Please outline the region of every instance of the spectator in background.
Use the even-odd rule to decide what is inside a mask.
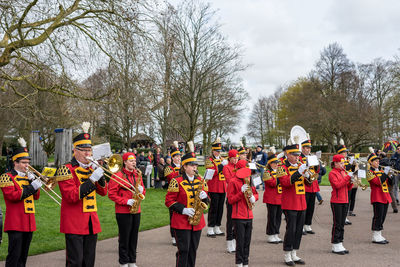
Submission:
[[[396,149],[396,150],[391,159],[392,160],[394,169],[400,171],[400,144]],[[399,198],[398,194],[399,184],[400,174],[398,174],[394,177],[393,182],[393,194],[395,198],[396,204],[399,204]]]
[[[321,164],[320,162],[320,169],[318,179],[318,184],[320,184],[322,180],[322,178],[326,173],[327,172],[326,169],[325,164]],[[323,202],[322,196],[321,196],[320,192],[317,192],[316,195],[318,202],[318,203],[320,206]]]
[[[162,184],[164,180],[165,183],[164,171],[165,165],[165,161],[163,157],[161,157],[157,166],[158,173],[157,177],[155,173],[155,188],[162,188]]]
[[[167,156],[165,160],[166,164],[166,165],[171,166],[172,160],[170,156]]]
[[[264,167],[267,163],[267,154],[262,150],[263,148],[260,144],[258,147],[257,145],[255,157],[254,159],[257,164],[257,168],[261,178],[262,176],[263,178],[264,171]]]
[[[250,162],[252,161],[253,157],[253,153],[250,148],[247,148],[246,151],[247,157],[247,161]]]
[[[142,151],[139,156],[139,161],[140,163],[148,161],[148,160],[145,155],[145,153],[146,152]]]
[[[158,177],[158,166],[160,162],[160,159],[163,158],[163,153],[162,155],[161,150],[158,146],[156,149],[156,152],[154,156],[154,161],[153,165],[154,167],[154,178],[155,180],[158,179],[159,175]]]

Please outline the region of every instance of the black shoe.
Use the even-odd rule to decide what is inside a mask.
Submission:
[[[345,255],[346,254],[345,251],[342,251],[336,252],[332,250],[332,253],[340,255]]]
[[[305,235],[307,235],[307,232],[303,230],[302,234]]]
[[[384,240],[382,241],[377,242],[379,241],[372,241],[372,243],[379,244],[387,244],[390,242],[386,240]]]
[[[296,264],[292,261],[288,262],[286,262],[284,263],[289,266],[293,266]]]
[[[312,231],[306,231],[307,234],[315,234],[315,232],[311,230]]]
[[[398,209],[395,209],[394,208],[393,213],[398,213]]]
[[[225,236],[225,233],[223,232],[219,234],[214,234],[217,236]]]
[[[346,254],[349,254],[349,251],[348,250],[344,250],[345,255]]]
[[[208,234],[207,232],[207,237],[214,238],[216,238],[216,235],[214,234]]]
[[[345,225],[351,225],[353,224],[349,221],[345,221]]]
[[[304,265],[305,265],[305,261],[301,259],[297,261],[294,261],[295,264]]]
[[[356,216],[356,214],[351,211],[349,211],[348,216]]]
[[[321,199],[318,204],[318,205],[322,205],[322,204],[324,200],[322,199]]]

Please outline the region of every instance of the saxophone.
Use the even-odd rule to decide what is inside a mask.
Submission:
[[[248,186],[248,188],[244,193],[245,199],[248,207],[251,211],[255,206],[255,204],[250,202],[250,198],[254,195],[253,194],[250,181],[250,177],[246,177],[244,180],[245,184],[249,185]]]
[[[200,199],[200,194],[206,182],[204,178],[200,176],[201,180],[201,182],[196,191],[195,194],[193,206],[195,213],[193,217],[188,217],[189,224],[195,226],[199,224],[203,213],[208,207],[208,205]],[[196,169],[196,173],[198,176],[198,172]]]
[[[141,169],[135,168],[139,177],[138,181],[136,183],[133,187],[133,188],[135,192],[133,195],[134,202],[132,206],[130,208],[130,214],[135,214],[137,213],[141,203],[141,201],[145,199],[145,197],[141,192],[140,194],[139,188],[138,188],[141,183],[142,179],[142,174],[140,170]]]

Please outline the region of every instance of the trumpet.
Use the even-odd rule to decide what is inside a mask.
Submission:
[[[144,195],[140,193],[137,187],[133,185],[119,177],[114,174],[120,171],[121,171],[123,162],[122,157],[118,154],[114,154],[107,159],[103,159],[103,161],[107,164],[108,168],[106,168],[100,164],[95,160],[91,157],[86,157],[86,159],[95,164],[99,167],[103,169],[105,171],[104,176],[105,176],[117,183],[133,194],[133,199],[137,202],[139,198],[141,200],[140,201],[144,199]],[[134,205],[130,208],[130,213],[135,213],[135,210],[137,213],[138,205],[138,204]]]
[[[400,174],[400,170],[397,170],[389,166],[390,168],[390,172],[389,170],[388,176],[400,175],[398,174]],[[388,166],[379,165],[379,167],[383,168],[388,167]]]
[[[34,175],[35,179],[37,179],[43,184],[44,188],[44,192],[60,206],[61,206],[61,203],[56,199],[57,197],[60,201],[62,199],[61,196],[56,193],[53,189],[56,183],[56,178],[54,177],[48,177],[43,175],[38,171],[30,165],[28,165],[27,169],[27,173],[30,173]]]

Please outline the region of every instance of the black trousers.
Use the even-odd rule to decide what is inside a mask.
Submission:
[[[140,223],[140,213],[136,214],[129,214],[116,213],[116,218],[118,226],[119,232],[119,237],[118,241],[119,245],[119,263],[122,264],[132,263],[136,263],[136,254],[137,250],[138,234]]]
[[[312,224],[312,220],[315,208],[315,205],[316,193],[312,193],[306,192],[305,196],[306,200],[307,207],[306,211],[305,220],[305,225],[310,225]]]
[[[65,234],[66,246],[66,267],[93,267],[95,264],[95,259],[97,238],[97,234],[82,235],[72,234]]]
[[[349,211],[353,211],[354,209],[356,197],[357,189],[359,188],[355,187],[357,188],[352,188],[352,189],[348,191],[349,207]]]
[[[383,230],[383,226],[386,216],[388,208],[388,203],[383,204],[385,203],[374,202],[373,205],[373,209],[374,215],[372,221],[372,230],[375,231],[379,231]]]
[[[232,219],[232,205],[230,204],[226,201],[227,212],[226,229],[226,240],[229,241],[235,239],[234,228],[233,222]]]
[[[0,206],[0,244],[2,243],[2,239],[3,235],[2,236],[3,232],[3,214]]]
[[[333,222],[331,236],[331,243],[335,244],[343,242],[344,236],[344,229],[345,221],[348,209],[348,203],[331,203],[331,207],[333,218]]]
[[[298,250],[300,246],[305,218],[306,211],[304,210],[300,211],[294,210],[283,210],[284,215],[285,213],[286,225],[286,230],[284,238],[283,246],[283,250],[286,251]]]
[[[272,235],[279,234],[279,232],[281,224],[281,220],[282,212],[281,205],[267,204],[266,204],[268,212],[267,219],[266,234],[268,235]]]
[[[169,209],[170,223],[170,231],[171,237],[175,237],[174,234],[173,227],[172,229],[171,223],[173,212],[173,210],[171,209]]]
[[[8,231],[9,244],[8,245],[8,254],[6,258],[6,262],[5,267],[22,267],[26,266],[29,248],[32,238],[34,232]]]
[[[239,264],[248,265],[249,259],[248,261],[249,256],[251,239],[252,229],[252,219],[233,219],[235,229],[236,239],[236,245],[235,264]]]
[[[175,238],[176,238],[177,246],[178,250],[176,254],[176,267],[195,267],[197,249],[200,241],[201,234],[201,230],[197,231],[187,230],[173,229]]]
[[[217,226],[221,226],[221,222],[223,214],[224,203],[225,199],[225,193],[214,193],[210,192],[209,194],[211,201],[208,216],[208,226],[211,227]]]

